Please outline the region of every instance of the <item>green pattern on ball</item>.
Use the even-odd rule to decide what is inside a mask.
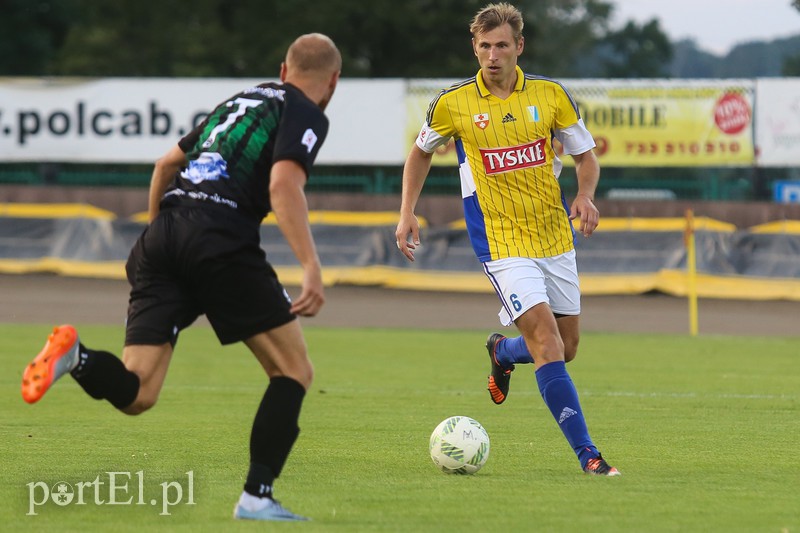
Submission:
[[[451,458],[458,461],[463,461],[464,457],[464,450],[449,443],[443,441],[440,448],[442,454]]]
[[[453,417],[448,419],[442,430],[442,435],[446,435],[453,432],[454,429],[460,421],[460,417]]]
[[[484,460],[489,448],[489,444],[486,442],[482,442],[479,447],[479,448],[475,454],[467,464],[477,466],[481,464]]]

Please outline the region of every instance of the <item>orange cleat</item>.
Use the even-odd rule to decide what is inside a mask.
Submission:
[[[492,401],[496,404],[502,404],[505,400],[509,391],[511,373],[514,369],[514,365],[508,368],[502,367],[498,361],[496,355],[497,344],[506,337],[498,333],[493,333],[488,338],[486,344],[491,364],[490,371],[488,378],[488,388]]]
[[[57,380],[76,366],[79,358],[79,339],[76,329],[70,325],[62,325],[54,328],[42,350],[25,369],[23,374],[21,390],[23,398],[26,402],[31,404],[37,402],[53,384]]]
[[[602,455],[599,455],[595,458],[590,459],[584,468],[584,472],[590,474],[606,476],[620,476],[621,474],[617,469],[611,466],[603,459]]]

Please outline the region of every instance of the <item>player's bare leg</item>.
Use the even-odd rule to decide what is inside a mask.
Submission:
[[[557,327],[564,346],[564,360],[568,363],[576,358],[580,337],[580,333],[579,329],[580,319],[579,315],[573,316],[561,316],[556,318]]]
[[[125,414],[138,414],[152,407],[158,398],[172,356],[172,346],[168,343],[156,346],[146,345],[125,347],[122,360],[108,352],[90,349],[82,345],[75,327],[68,325],[55,327],[42,350],[26,368],[23,375],[22,391],[23,397],[29,404],[39,401],[58,379],[69,372],[89,395],[96,399],[106,399]]]
[[[521,315],[515,322],[525,340],[527,346],[532,355],[537,369],[546,364],[557,361],[564,361],[564,343],[559,332],[559,328],[555,318],[548,304],[541,303],[536,305]]]
[[[131,415],[140,414],[154,406],[162,389],[173,352],[173,348],[169,342],[161,345],[134,345],[126,346],[123,351],[123,362],[128,371],[135,373],[139,378],[140,384],[137,396],[133,403],[121,410],[125,413]]]
[[[537,382],[541,395],[567,440],[579,459],[582,469],[587,473],[610,476],[620,475],[619,471],[608,464],[594,445],[589,434],[576,389],[566,369],[565,362],[565,344],[561,337],[556,320],[548,305],[543,303],[535,306],[518,318],[516,323],[526,340],[535,360]],[[569,321],[564,326],[577,326],[577,320]],[[576,350],[577,337],[573,337],[573,345]]]
[[[294,320],[284,325],[264,333],[259,334],[245,341],[245,343],[255,356],[270,378],[281,376],[288,377],[298,382],[307,390],[311,385],[313,378],[313,366],[308,356],[306,344],[302,332],[299,320]]]

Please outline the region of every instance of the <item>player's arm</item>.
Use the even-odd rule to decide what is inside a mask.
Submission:
[[[179,170],[186,165],[186,156],[182,149],[176,144],[163,156],[156,161],[151,178],[148,197],[148,218],[151,223],[159,213],[159,205],[165,191]]]
[[[419,223],[415,213],[416,204],[420,196],[426,178],[431,168],[432,154],[424,151],[414,144],[408,156],[403,170],[400,218],[396,230],[396,241],[398,249],[410,260],[414,262],[414,251],[420,243],[419,230]]]
[[[570,220],[580,219],[580,231],[585,237],[589,237],[597,227],[599,220],[599,212],[594,204],[594,198],[600,174],[600,167],[593,149],[596,145],[579,114],[578,106],[565,87],[559,84],[554,95],[558,103],[554,133],[563,146],[564,153],[572,156],[575,162],[578,185],[578,192],[570,210]]]
[[[447,105],[442,103],[443,90],[431,104],[425,121],[408,156],[403,170],[400,218],[396,230],[396,244],[401,253],[411,261],[415,261],[414,252],[420,244],[420,232],[419,223],[415,214],[416,205],[419,198],[426,178],[431,168],[433,154],[438,147],[446,143],[456,132],[450,121],[451,114],[447,111]]]
[[[599,212],[594,203],[595,194],[600,175],[600,166],[593,149],[580,154],[573,155],[578,183],[578,191],[571,207],[570,220],[580,217],[580,231],[585,237],[589,237],[599,224]]]
[[[308,207],[304,189],[307,178],[306,170],[297,161],[286,159],[273,163],[270,179],[270,190],[271,206],[280,229],[303,269],[303,278],[301,294],[292,304],[291,312],[304,316],[313,316],[317,314],[324,303],[324,292],[320,262],[309,224]]]

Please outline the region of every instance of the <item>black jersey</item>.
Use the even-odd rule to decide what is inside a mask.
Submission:
[[[320,108],[293,85],[269,82],[243,91],[217,106],[200,125],[179,141],[179,146],[186,154],[189,162],[167,189],[161,203],[162,208],[177,206],[220,205],[235,210],[258,224],[271,210],[269,194],[270,170],[275,162],[288,159],[298,162],[308,174],[328,131],[328,120]]]

